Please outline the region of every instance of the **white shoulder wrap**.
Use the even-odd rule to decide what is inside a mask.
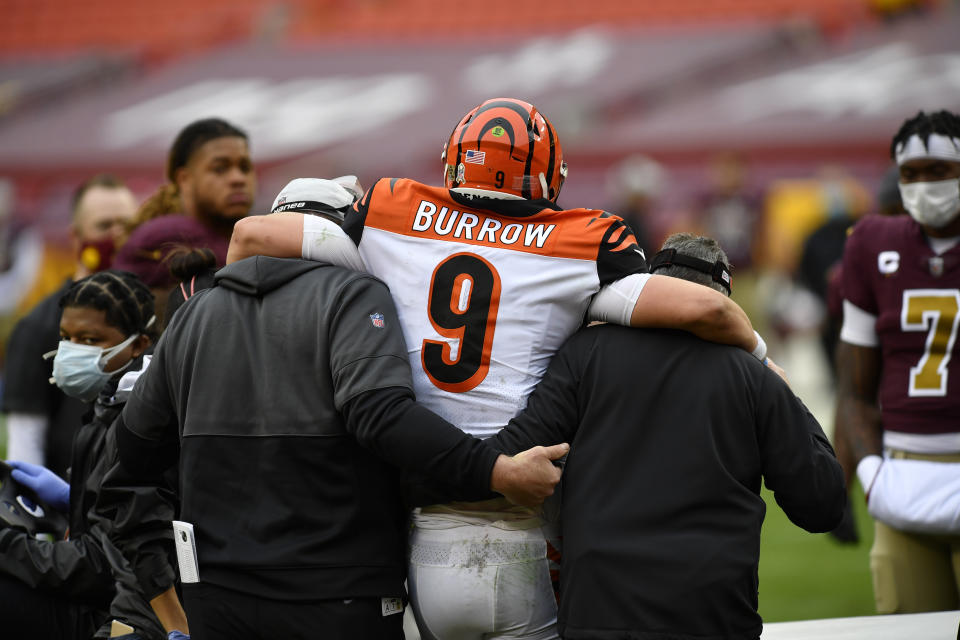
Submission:
[[[632,274],[603,287],[594,297],[588,311],[589,320],[608,322],[629,327],[633,310],[642,291],[651,274],[643,273],[641,274]]]
[[[326,262],[346,268],[358,271],[367,271],[357,247],[347,234],[334,222],[323,217],[306,214],[303,217],[303,229],[302,258],[310,260]]]

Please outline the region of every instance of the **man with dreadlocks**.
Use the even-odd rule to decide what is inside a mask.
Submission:
[[[250,154],[248,135],[232,124],[218,118],[196,120],[179,132],[169,151],[166,169],[167,182],[140,206],[134,225],[150,228],[155,218],[172,214],[180,214],[196,220],[216,236],[210,243],[220,266],[224,264],[231,233],[236,222],[249,214],[255,196],[256,178]]]
[[[844,318],[836,357],[839,388],[836,423],[838,447],[848,446],[876,524],[871,559],[877,611],[884,614],[957,609],[960,605],[960,401],[960,372],[951,372],[960,362],[960,213],[960,117],[948,111],[921,113],[905,121],[891,142],[890,152],[899,169],[899,188],[908,216],[867,216],[856,225],[846,242],[842,264]]]
[[[155,603],[172,628],[187,629],[174,594],[172,571],[145,586],[153,591],[145,592],[117,550],[107,540],[108,531],[93,513],[104,475],[116,458],[116,431],[113,425],[128,397],[134,380],[144,363],[143,353],[156,339],[153,298],[147,287],[128,271],[101,271],[74,284],[61,299],[60,342],[53,363],[53,380],[64,393],[85,402],[96,401],[85,423],[74,431],[70,484],[45,467],[11,459],[11,477],[15,482],[30,489],[46,508],[65,514],[69,527],[68,539],[40,540],[23,528],[32,521],[6,522],[0,529],[0,613],[5,637],[83,639],[108,637],[111,617],[133,627],[144,640],[166,639],[167,634],[148,601],[162,595]],[[132,513],[128,516],[142,519],[150,514]],[[32,515],[42,517],[42,510],[34,508]]]

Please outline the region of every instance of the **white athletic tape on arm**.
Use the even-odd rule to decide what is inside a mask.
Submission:
[[[754,333],[757,340],[757,344],[752,352],[755,357],[766,365],[767,363],[765,362],[767,351],[767,346],[765,342],[758,332],[754,329]]]
[[[843,323],[840,334],[840,339],[844,342],[857,346],[870,347],[879,346],[876,330],[876,316],[865,311],[845,299],[843,305]]]
[[[335,222],[321,216],[305,214],[303,218],[302,258],[310,260],[326,262],[339,266],[358,271],[366,271],[366,268],[355,244]]]
[[[624,326],[630,326],[633,310],[640,295],[651,274],[632,274],[603,287],[593,298],[588,311],[588,319],[596,321],[608,322]]]

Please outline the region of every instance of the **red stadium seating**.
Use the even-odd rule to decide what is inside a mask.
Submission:
[[[549,3],[519,2],[515,0],[486,0],[482,2],[442,5],[432,0],[369,0],[364,1],[305,4],[294,34],[306,39],[319,34],[379,33],[384,36],[416,38],[433,35],[468,34],[473,35],[496,34],[506,31],[545,31],[571,28],[590,22],[639,25],[757,20],[782,20],[801,15],[833,24],[839,19],[847,25],[871,19],[869,0],[684,0],[662,1],[612,0],[555,0]]]
[[[319,38],[380,38],[403,39],[480,37],[563,30],[590,23],[638,26],[745,21],[780,21],[799,15],[811,18],[828,30],[872,20],[871,0],[563,0],[536,2],[520,0],[487,0],[470,3],[439,3],[434,0],[288,0],[283,5],[274,0],[166,0],[161,3],[120,0],[5,0],[0,25],[0,56],[33,53],[70,53],[84,51],[133,52],[145,56],[147,60],[175,57],[262,34],[265,16],[285,9],[289,20],[285,33],[296,40],[307,41]]]
[[[162,3],[132,2],[121,0],[87,0],[83,3],[72,0],[5,0],[0,25],[0,55],[41,53],[52,54],[94,50],[101,51],[129,51],[150,55],[169,56],[204,49],[248,35],[254,18],[267,3],[263,0],[166,0]]]

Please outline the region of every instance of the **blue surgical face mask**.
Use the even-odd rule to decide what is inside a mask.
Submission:
[[[111,378],[129,367],[131,360],[113,372],[107,372],[102,369],[110,359],[131,344],[141,334],[134,334],[119,344],[106,349],[96,346],[79,344],[64,340],[59,343],[58,350],[44,355],[47,357],[55,353],[51,382],[56,384],[65,394],[87,402],[93,401]]]

